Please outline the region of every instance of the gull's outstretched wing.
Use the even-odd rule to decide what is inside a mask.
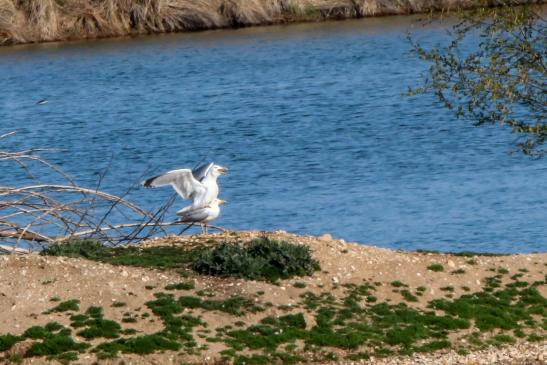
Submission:
[[[211,168],[214,164],[215,163],[211,162],[202,165],[192,170],[192,173],[195,179],[201,182]]]
[[[144,182],[144,187],[159,187],[168,185],[172,185],[179,195],[185,199],[190,199],[197,200],[206,193],[206,187],[194,178],[191,170],[187,169],[171,170],[165,174],[153,177]]]
[[[201,222],[208,218],[208,217],[210,213],[210,207],[203,207],[205,208],[200,208],[189,211],[181,215],[181,219],[179,220],[186,222]]]

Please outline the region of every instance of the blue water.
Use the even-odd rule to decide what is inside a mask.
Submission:
[[[409,98],[403,95],[409,86],[417,85],[425,65],[408,54],[407,29],[428,45],[446,39],[440,26],[414,27],[413,18],[397,17],[330,23],[283,26],[60,44],[0,48],[0,134],[17,129],[17,136],[1,141],[3,150],[36,147],[62,148],[67,151],[50,157],[81,184],[93,186],[99,171],[112,162],[103,189],[118,194],[145,175],[175,168],[190,167],[204,157],[230,168],[229,175],[221,178],[221,197],[229,201],[216,224],[232,229],[284,230],[306,234],[330,233],[337,238],[401,249],[473,250],[503,252],[545,251],[547,247],[547,160],[532,160],[519,154],[510,154],[516,136],[501,128],[477,128],[456,119],[430,96]],[[128,197],[151,211],[159,207],[173,194],[171,188],[135,191]],[[24,184],[23,174],[13,174],[13,167],[1,164],[0,184]],[[34,105],[44,97],[50,101],[45,105]],[[185,203],[179,200],[170,215]],[[43,178],[53,182],[58,177],[51,175]]]

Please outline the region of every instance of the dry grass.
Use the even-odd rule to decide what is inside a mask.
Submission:
[[[396,14],[405,14],[476,6],[481,0],[0,0],[0,45],[119,36],[138,34],[184,31],[269,24],[296,21],[313,21],[331,19],[339,19]],[[503,0],[483,0],[489,5],[495,5]],[[511,0],[519,3],[530,2],[544,2],[540,0]]]

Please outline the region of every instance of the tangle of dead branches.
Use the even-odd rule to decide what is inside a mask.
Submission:
[[[112,195],[101,190],[101,184],[108,168],[101,173],[95,187],[89,188],[80,186],[59,168],[41,156],[54,150],[42,149],[31,149],[12,152],[3,150],[1,143],[16,133],[0,134],[0,161],[4,173],[12,175],[18,170],[22,170],[32,183],[24,186],[0,186],[0,252],[28,252],[32,250],[41,249],[54,242],[61,242],[76,239],[94,239],[113,246],[125,243],[136,243],[160,233],[166,234],[168,226],[187,225],[181,222],[164,222],[165,215],[175,199],[175,195],[156,212],[149,212],[126,199],[127,194],[139,185],[132,186],[121,196]],[[47,169],[59,178],[60,182],[56,184],[42,183],[37,172]]]

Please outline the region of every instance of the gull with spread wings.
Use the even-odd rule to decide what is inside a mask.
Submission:
[[[146,187],[159,187],[171,185],[182,198],[191,200],[192,204],[178,211],[176,215],[183,215],[191,211],[209,206],[212,203],[217,199],[219,192],[219,188],[217,180],[220,175],[226,174],[227,168],[215,164],[211,162],[203,165],[193,170],[185,169],[172,170],[164,174],[147,179],[143,184]]]

